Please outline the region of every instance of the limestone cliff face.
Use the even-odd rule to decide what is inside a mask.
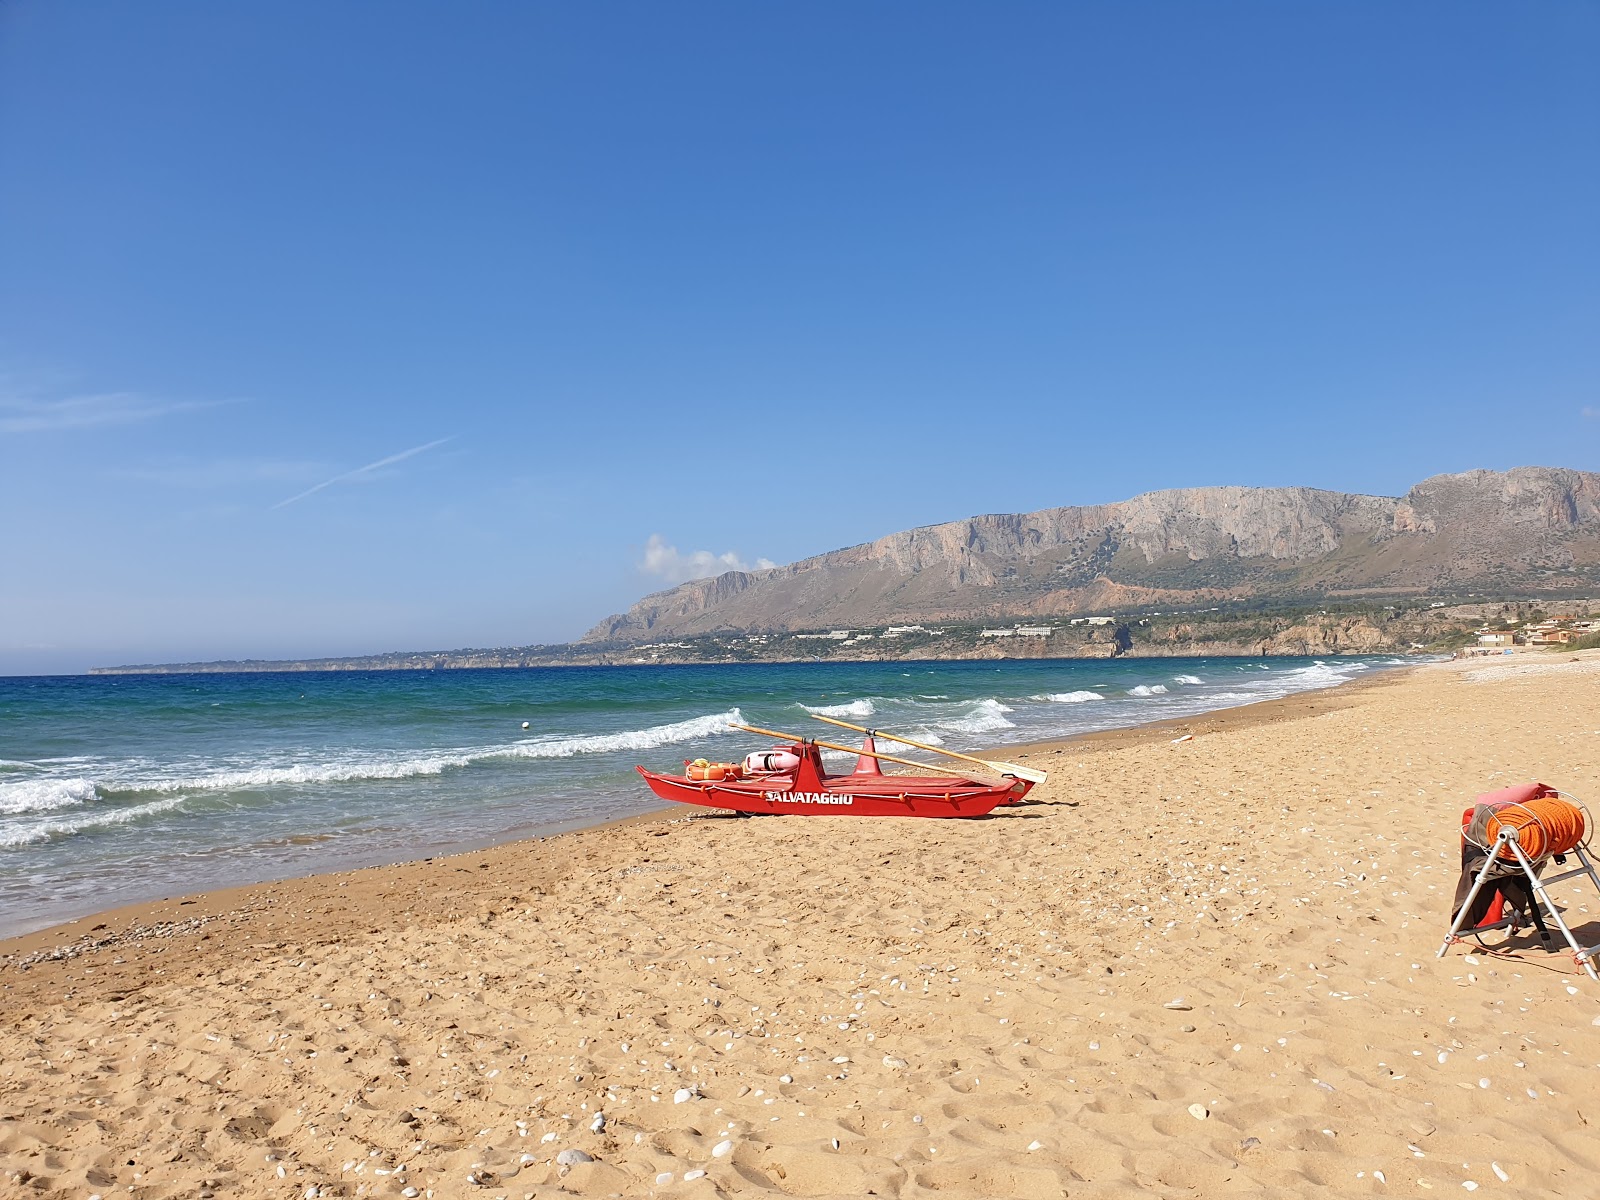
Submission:
[[[1474,471],[1424,480],[1399,499],[1300,488],[1209,487],[1155,492],[1112,504],[982,516],[903,532],[766,571],[728,573],[654,594],[594,627],[585,640],[630,640],[738,629],[805,629],[905,621],[998,619],[1007,616],[1046,616],[1257,597],[1293,599],[1419,593],[1470,586],[1556,590],[1600,583],[1600,476],[1573,469],[1527,467],[1504,472]]]

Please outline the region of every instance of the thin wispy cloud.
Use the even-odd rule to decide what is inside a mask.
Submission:
[[[1600,418],[1600,407],[1592,406],[1584,406],[1581,410],[1581,416],[1587,419],[1593,419]]]
[[[453,440],[455,435],[451,435],[409,449],[332,477],[271,506],[268,511],[276,510],[298,502],[331,486],[344,482],[350,481],[413,457]]]
[[[241,484],[272,483],[281,486],[293,486],[326,473],[330,466],[325,462],[237,458],[222,458],[213,460],[191,460],[183,459],[150,465],[125,467],[109,472],[114,478],[194,489],[222,488]]]
[[[670,583],[679,583],[694,579],[716,576],[729,571],[744,571],[770,569],[778,564],[761,556],[753,565],[748,563],[736,552],[731,550],[720,555],[704,550],[700,550],[684,553],[666,542],[659,534],[652,534],[647,541],[644,557],[638,566],[643,573],[656,576]]]
[[[21,434],[41,432],[83,430],[139,423],[177,413],[216,407],[231,401],[163,401],[129,392],[111,392],[47,400],[28,397],[0,396],[0,434]]]

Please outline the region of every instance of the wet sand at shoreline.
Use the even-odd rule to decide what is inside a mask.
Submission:
[[[1466,1183],[1518,1197],[1577,1195],[1599,1156],[1584,1099],[1600,1061],[1600,985],[1524,936],[1506,958],[1459,950],[1435,962],[1457,869],[1457,816],[1476,792],[1537,777],[1582,796],[1600,794],[1600,656],[1430,665],[1325,692],[1004,753],[1053,773],[1031,804],[974,823],[828,817],[744,820],[674,813],[470,854],[251,887],[124,909],[0,944],[0,1196],[278,1196],[814,1195],[1125,1196],[1454,1193]],[[1600,899],[1564,887],[1581,940],[1600,941]]]

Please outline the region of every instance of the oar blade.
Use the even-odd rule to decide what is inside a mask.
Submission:
[[[984,760],[985,764],[991,769],[1003,775],[1009,775],[1032,783],[1037,785],[1045,783],[1048,777],[1046,772],[1014,764],[998,761]]]

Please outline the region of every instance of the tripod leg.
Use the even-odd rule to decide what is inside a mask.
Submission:
[[[1449,931],[1436,954],[1436,958],[1443,958],[1452,942],[1456,940],[1459,930],[1466,921],[1474,900],[1483,888],[1496,859],[1496,855],[1501,843],[1506,840],[1502,835],[1486,859],[1475,880],[1467,896],[1457,912]]]
[[[1539,876],[1537,870],[1526,856],[1517,842],[1513,838],[1511,845],[1514,853],[1530,882],[1536,898],[1536,903],[1542,903],[1557,926],[1573,952],[1576,960],[1581,963],[1591,978],[1600,981],[1600,976],[1591,960],[1590,952],[1580,945],[1566,924]]]

